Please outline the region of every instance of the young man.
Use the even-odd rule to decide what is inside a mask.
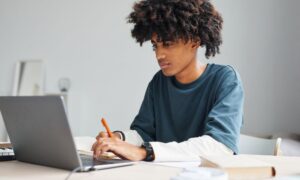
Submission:
[[[157,61],[161,69],[153,78],[149,84],[139,112],[132,123],[129,131],[121,132],[115,132],[115,137],[109,138],[106,133],[102,132],[97,136],[97,140],[92,148],[96,157],[109,150],[122,158],[132,160],[160,161],[197,160],[200,156],[212,154],[231,155],[238,152],[237,143],[242,122],[244,94],[240,78],[236,71],[230,66],[211,64],[204,64],[197,61],[197,51],[199,47],[207,48],[205,54],[207,58],[219,53],[219,47],[222,43],[221,36],[223,19],[208,0],[142,0],[134,5],[133,11],[129,16],[129,23],[133,23],[132,35],[141,46],[145,41],[151,40],[156,55]]]

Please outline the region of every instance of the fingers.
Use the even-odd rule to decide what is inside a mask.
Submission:
[[[99,138],[108,138],[109,136],[107,132],[105,132],[101,131],[96,137],[97,141]]]
[[[139,161],[144,159],[145,157],[145,149],[141,148],[141,147],[130,144],[121,140],[116,139],[112,138],[101,138],[93,145],[94,153],[94,158],[97,158],[95,159],[105,156],[104,153],[108,152],[112,152],[113,153],[119,157],[123,159],[126,159],[134,161]]]
[[[96,137],[96,139],[97,141],[92,145],[91,150],[94,151],[95,151],[95,147],[99,144],[100,144],[101,141],[99,140],[104,139],[109,139],[109,136],[107,132],[105,132],[101,131]],[[111,137],[111,138],[115,140],[119,139],[115,136]]]
[[[99,149],[101,151],[100,147],[101,147],[102,142],[100,138],[99,140],[98,140],[93,144],[92,148],[94,156],[95,158],[97,153],[98,155],[99,153],[98,154]],[[101,152],[100,153],[101,155]]]
[[[95,153],[94,157],[97,158],[101,156],[103,156],[103,154],[104,154],[110,150],[110,145],[108,144],[104,144],[106,145],[102,145],[101,148],[100,148],[96,150],[96,155]]]
[[[95,147],[96,146],[98,142],[96,141],[92,146],[91,151],[94,151]]]
[[[102,138],[97,139],[96,141],[92,146],[91,150],[94,151],[95,154],[95,150],[97,147],[98,146],[102,143]]]
[[[100,142],[99,140],[101,139],[97,140],[92,146],[91,151],[94,151],[96,147]]]
[[[92,146],[94,153],[94,157],[96,158],[103,154],[104,153],[113,149],[112,146],[113,148],[113,144],[114,142],[109,138],[100,138],[95,144],[94,142],[93,148]]]

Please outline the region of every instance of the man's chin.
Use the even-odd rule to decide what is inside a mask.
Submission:
[[[169,77],[174,76],[174,73],[170,72],[171,71],[166,71],[162,70],[162,72],[165,76]]]

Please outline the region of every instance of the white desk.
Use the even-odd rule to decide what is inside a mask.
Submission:
[[[131,166],[114,168],[110,169],[87,172],[77,173],[73,173],[69,179],[72,180],[83,180],[87,179],[92,180],[120,180],[124,179],[137,180],[168,180],[174,176],[182,170],[179,168],[159,166],[144,164],[137,164]],[[55,180],[64,179],[69,175],[70,171],[30,164],[17,161],[9,161],[5,162],[0,162],[0,179],[11,180],[20,179],[43,180]]]
[[[137,180],[168,180],[172,177],[177,175],[182,170],[179,168],[169,167],[147,164],[140,163],[132,166],[121,167],[110,169],[94,171],[90,172],[78,173],[74,173],[70,178],[70,180],[81,180],[85,179],[96,180],[120,180],[124,179]],[[19,179],[43,180],[54,179],[65,179],[71,171],[69,171],[53,168],[14,161],[8,161],[4,162],[0,162],[0,179],[10,180]],[[292,179],[300,178],[300,157],[270,156],[265,156],[249,155],[249,157],[256,158],[263,161],[267,162],[275,166],[277,173],[277,178],[283,179],[287,176],[295,176],[297,177]]]

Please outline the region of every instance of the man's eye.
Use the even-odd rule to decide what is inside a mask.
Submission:
[[[170,42],[166,42],[162,44],[164,45],[162,46],[167,47],[169,47],[173,44]]]

